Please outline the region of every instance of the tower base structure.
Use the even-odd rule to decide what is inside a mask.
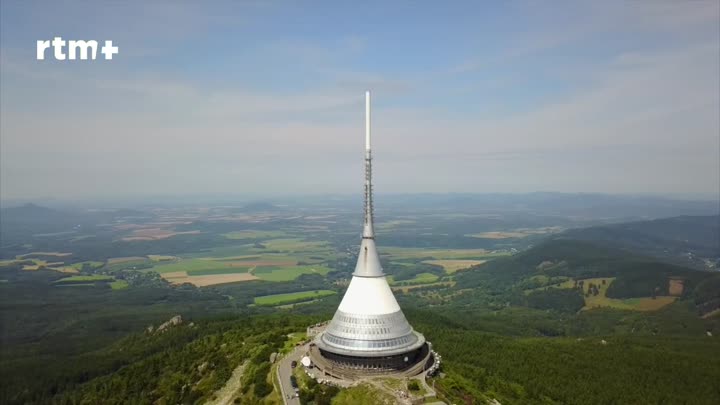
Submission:
[[[327,351],[314,343],[310,345],[309,355],[314,367],[329,377],[346,380],[352,380],[365,377],[381,376],[398,377],[410,377],[418,375],[432,368],[435,362],[430,342],[424,342],[421,346],[409,352],[386,356],[372,357],[347,355]]]

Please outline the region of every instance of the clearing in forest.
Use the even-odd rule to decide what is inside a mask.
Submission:
[[[467,269],[473,266],[485,263],[488,260],[466,260],[458,259],[454,260],[450,259],[443,260],[428,260],[421,262],[429,264],[436,265],[443,267],[446,273],[451,274],[456,272],[459,270]]]
[[[398,285],[401,283],[406,285],[415,284],[427,284],[436,282],[440,278],[436,275],[431,273],[420,273],[415,275],[412,279],[399,280],[395,280],[392,274],[386,277],[388,284],[393,285]]]
[[[579,287],[582,281],[582,291],[585,305],[581,310],[589,310],[595,308],[612,308],[625,310],[646,311],[653,311],[661,308],[675,301],[678,298],[674,296],[639,297],[631,298],[611,298],[606,296],[607,289],[614,281],[616,277],[602,277],[577,280],[569,279],[561,283],[525,290],[526,295],[533,291],[545,290],[551,288],[567,288],[567,289]],[[598,294],[595,296],[594,291],[589,291],[591,284],[597,288]]]
[[[177,271],[175,272],[169,272],[161,273],[161,276],[169,282],[177,285],[187,283],[193,284],[198,287],[202,287],[221,284],[250,281],[259,279],[257,277],[249,273],[216,274],[206,275],[190,275],[185,271]]]
[[[314,290],[314,291],[292,292],[294,293],[278,294],[255,297],[254,300],[254,304],[262,306],[273,306],[300,302],[317,299],[336,294],[336,292],[331,290]]]
[[[625,298],[611,298],[606,296],[607,289],[615,279],[614,277],[605,277],[601,278],[595,278],[583,279],[583,293],[585,304],[582,310],[586,310],[605,307],[620,309],[642,311],[651,311],[659,309],[675,301],[677,297],[667,296],[647,297]],[[559,286],[566,288],[572,288],[576,283],[572,280],[567,280]],[[598,288],[598,295],[592,293],[588,294],[591,283]]]

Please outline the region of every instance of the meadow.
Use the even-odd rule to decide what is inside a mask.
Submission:
[[[176,261],[165,263],[157,263],[152,269],[160,274],[173,272],[184,271],[190,274],[194,273],[201,274],[204,272],[211,272],[206,274],[218,274],[238,272],[247,272],[248,267],[243,265],[236,265],[235,262],[224,262],[212,260],[200,259],[180,259]],[[220,273],[211,273],[215,271],[220,271]]]
[[[440,278],[436,275],[431,273],[418,273],[414,278],[405,280],[396,281],[392,275],[387,276],[388,283],[392,286],[399,285],[425,284],[434,283]]]
[[[223,234],[226,238],[233,239],[261,238],[258,243],[215,247],[204,251],[175,257],[171,260],[154,263],[153,270],[158,272],[164,278],[174,284],[191,283],[197,286],[204,286],[256,280],[279,282],[291,281],[303,274],[327,274],[331,268],[318,264],[329,258],[335,258],[336,252],[326,241],[308,241],[298,238],[279,238],[262,240],[267,237],[274,237],[286,233],[278,231],[257,231],[245,230]]]
[[[99,275],[80,275],[78,276],[73,276],[60,279],[55,282],[58,283],[71,283],[86,282],[107,281],[111,281],[115,278],[111,276]]]
[[[125,289],[129,287],[129,283],[127,281],[123,280],[117,280],[109,283],[110,286],[112,290],[120,290]]]
[[[116,280],[113,276],[101,275],[77,275],[60,279],[54,282],[54,285],[59,287],[78,286],[92,286],[100,283],[108,286],[113,290],[121,290],[129,287],[129,283],[124,280]]]
[[[184,271],[178,271],[176,272],[172,272],[162,273],[162,277],[169,282],[176,285],[187,283],[192,284],[197,287],[202,287],[233,283],[245,282],[259,279],[257,277],[249,273],[227,273],[204,275],[190,275]]]
[[[303,274],[316,274],[325,275],[332,269],[321,265],[305,265],[301,266],[276,266],[258,267],[251,273],[264,281],[275,281],[280,282],[293,280]]]
[[[485,249],[436,249],[414,248],[392,247],[381,247],[380,254],[393,260],[414,259],[421,259],[425,258],[438,260],[449,259],[484,259],[505,256],[510,254],[500,252],[494,253]]]
[[[677,297],[671,296],[641,297],[619,299],[607,297],[606,294],[608,288],[614,281],[616,277],[601,277],[599,278],[589,278],[577,280],[577,287],[582,281],[582,291],[585,304],[582,310],[585,311],[598,308],[610,308],[622,310],[645,311],[654,311],[663,307],[676,301]],[[576,287],[576,280],[569,279],[557,284],[524,291],[526,294],[532,291],[545,290],[552,288],[570,289]],[[590,289],[591,284],[597,287],[598,293],[596,296]],[[534,277],[539,280],[542,276]]]
[[[454,260],[448,259],[444,260],[426,260],[421,263],[423,263],[441,266],[448,274],[452,274],[460,270],[469,269],[467,268],[485,263],[488,260]]]
[[[33,252],[29,253],[17,256],[18,259],[25,259],[34,257],[38,256],[43,257],[49,256],[56,257],[67,257],[72,255],[72,253],[66,252]]]
[[[287,235],[287,233],[283,231],[276,231],[254,230],[244,230],[238,231],[229,232],[222,235],[228,239],[261,239],[278,238],[283,237]]]
[[[307,291],[263,296],[255,297],[254,300],[255,305],[264,306],[274,306],[308,301],[321,298],[328,296],[338,294],[334,291],[330,290],[316,290],[312,291]]]

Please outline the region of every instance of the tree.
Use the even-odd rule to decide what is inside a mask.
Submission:
[[[412,381],[408,382],[407,386],[410,391],[419,391],[420,389],[420,387],[417,381],[418,380],[410,380]]]

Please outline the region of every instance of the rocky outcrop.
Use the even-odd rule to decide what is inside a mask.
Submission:
[[[181,325],[183,321],[182,322],[182,317],[179,315],[177,315],[173,317],[168,321],[160,325],[155,331],[155,333],[160,333],[164,332],[171,327],[179,325]]]

